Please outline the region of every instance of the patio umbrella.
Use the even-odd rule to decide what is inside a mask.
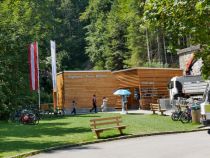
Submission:
[[[113,93],[114,95],[127,96],[131,94],[132,93],[128,90],[124,89],[119,89]]]
[[[127,111],[125,110],[125,106],[127,102],[127,96],[128,96],[132,93],[128,90],[124,89],[120,89],[118,90],[113,93],[114,95],[118,95],[122,97],[122,110],[121,114],[127,114]]]

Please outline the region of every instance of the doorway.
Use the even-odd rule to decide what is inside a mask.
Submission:
[[[127,109],[131,110],[135,110],[139,109],[139,100],[140,98],[139,87],[132,87],[128,88],[125,89],[128,89],[131,93],[132,94],[128,97],[127,108]]]

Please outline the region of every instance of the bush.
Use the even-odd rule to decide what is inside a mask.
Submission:
[[[8,120],[9,119],[10,111],[8,107],[9,106],[7,106],[3,104],[4,105],[0,105],[0,120]]]

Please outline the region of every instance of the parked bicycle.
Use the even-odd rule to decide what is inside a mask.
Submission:
[[[173,121],[177,121],[180,120],[180,116],[182,115],[183,111],[181,110],[181,106],[180,105],[176,105],[176,109],[178,109],[172,113],[171,118]]]
[[[181,114],[180,119],[182,123],[188,123],[192,121],[191,110],[192,109],[188,106],[187,105],[185,111]]]
[[[10,114],[10,119],[12,122],[26,124],[38,124],[40,119],[40,114],[38,109],[36,108],[31,107],[33,106],[24,106],[24,109],[23,107],[15,110],[14,112]]]
[[[39,122],[39,118],[36,114],[29,110],[26,110],[26,109],[22,111],[20,118],[20,123],[25,124],[38,124]]]

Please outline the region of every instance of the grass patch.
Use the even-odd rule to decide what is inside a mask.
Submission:
[[[23,153],[55,146],[69,144],[75,144],[90,141],[96,140],[89,126],[89,119],[95,118],[115,116],[120,114],[100,113],[97,114],[91,114],[71,116],[67,116],[59,118],[50,118],[41,120],[39,125],[24,125],[4,122],[0,122],[0,157],[5,157],[12,156]],[[153,115],[133,115],[130,114],[126,115],[122,115],[123,124],[128,127],[124,130],[125,134],[147,134],[160,132],[177,131],[189,131],[193,129],[197,129],[199,125],[188,123],[190,124],[183,124],[179,121],[175,122],[171,120],[171,118],[167,116]],[[106,138],[110,136],[118,136],[118,131],[116,130],[105,131],[105,132],[101,134],[102,138]]]

